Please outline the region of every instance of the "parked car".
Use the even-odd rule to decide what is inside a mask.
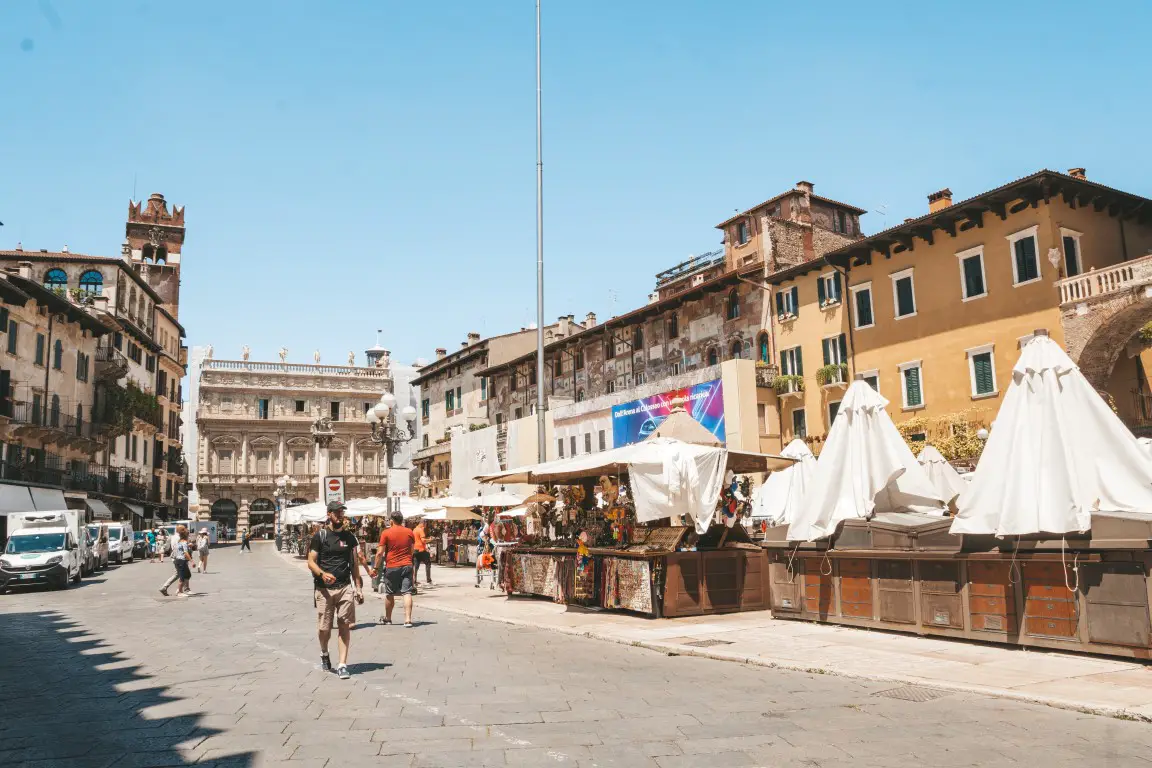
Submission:
[[[92,542],[91,550],[94,554],[92,572],[105,569],[107,568],[109,560],[109,545],[107,528],[99,524],[90,524],[85,528]]]
[[[147,558],[149,554],[146,536],[145,532],[141,531],[137,531],[133,533],[133,545],[132,552],[133,558]]]
[[[0,590],[21,586],[47,584],[58,589],[66,588],[70,583],[79,583],[82,577],[83,551],[77,537],[79,523],[76,512],[68,510],[9,516],[9,525],[13,530],[0,557]]]
[[[109,560],[114,561],[118,564],[133,561],[133,530],[131,525],[126,522],[103,523],[103,526],[107,532]]]

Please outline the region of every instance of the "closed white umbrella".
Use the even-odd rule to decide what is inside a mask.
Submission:
[[[856,379],[846,392],[803,501],[789,528],[788,539],[795,541],[811,541],[832,535],[842,520],[869,517],[882,512],[915,512],[943,515],[944,503],[900,435],[885,409],[889,402],[861,379]]]
[[[763,484],[753,493],[752,510],[752,518],[766,518],[769,525],[774,526],[791,523],[802,502],[808,486],[815,471],[817,460],[803,440],[795,439],[781,452],[782,456],[795,459],[796,463],[787,468],[771,473]]]
[[[933,486],[945,501],[950,502],[968,486],[960,475],[937,449],[931,445],[925,445],[918,457],[918,461],[924,468]]]
[[[1152,459],[1089,383],[1061,347],[1045,335],[1038,334],[1024,346],[973,479],[957,500],[958,512],[950,531],[957,534],[1026,535],[1040,533],[1059,534],[1088,531],[1094,511],[1152,513]]]

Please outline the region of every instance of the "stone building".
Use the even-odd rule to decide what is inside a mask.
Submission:
[[[532,328],[523,328],[518,331],[482,339],[479,333],[469,333],[458,349],[449,353],[446,348],[437,348],[435,360],[422,366],[411,383],[419,388],[419,418],[421,430],[420,445],[414,456],[418,477],[424,479],[420,489],[423,494],[435,496],[447,491],[451,482],[451,438],[454,434],[485,426],[489,423],[488,394],[488,377],[479,374],[484,369],[520,357],[536,347],[537,331]],[[569,314],[544,329],[546,342],[569,336],[585,328]],[[595,316],[590,314],[585,322],[595,324]]]
[[[325,475],[344,476],[348,498],[387,495],[387,454],[372,438],[366,415],[384,393],[392,391],[392,379],[386,356],[365,367],[286,363],[287,350],[282,351],[280,362],[249,361],[246,349],[240,360],[214,360],[210,347],[200,367],[196,407],[197,435],[197,486],[200,514],[231,526],[245,527],[274,521],[277,479],[287,474],[297,485],[289,487],[288,501],[315,501],[320,498],[319,483]],[[330,419],[336,436],[323,452],[313,440],[311,426],[320,419]]]
[[[836,417],[846,381],[856,374],[864,375],[889,401],[888,412],[897,423],[916,417],[954,419],[969,413],[972,421],[990,425],[1000,407],[1023,343],[1039,328],[1063,345],[1091,383],[1111,400],[1120,416],[1139,432],[1152,431],[1152,398],[1148,386],[1148,344],[1136,335],[1152,318],[1152,200],[1091,181],[1079,167],[1065,174],[1044,170],[955,203],[948,188],[928,196],[928,213],[833,251],[818,259],[770,275],[776,300],[775,334],[781,373],[790,377],[780,402],[784,439],[807,437],[817,448]]]

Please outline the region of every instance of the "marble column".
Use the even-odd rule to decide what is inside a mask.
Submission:
[[[277,475],[281,476],[289,473],[286,452],[285,436],[283,432],[279,432],[279,454],[277,467]]]
[[[247,475],[249,470],[248,463],[248,434],[246,433],[242,433],[241,455],[240,465],[241,469],[235,474],[242,475]]]

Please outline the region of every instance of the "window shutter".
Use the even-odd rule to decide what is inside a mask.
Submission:
[[[838,271],[834,273],[833,281],[834,291],[834,298],[839,301],[842,297],[842,285],[840,273]]]
[[[856,299],[857,317],[858,327],[868,326],[873,324],[871,301],[871,293],[867,290],[862,290],[855,293]]]
[[[906,398],[907,406],[912,407],[921,405],[920,372],[920,368],[909,368],[904,371],[905,376],[906,394]]]
[[[784,310],[784,296],[782,292],[778,291],[775,296],[777,315],[783,314]]]
[[[1076,248],[1076,239],[1066,235],[1063,239],[1065,261],[1066,277],[1072,277],[1079,274],[1079,260]]]
[[[830,347],[830,339],[822,339],[822,349],[824,365],[828,365],[831,364]]]
[[[795,347],[795,368],[794,375],[803,376],[802,350],[801,347]]]
[[[840,359],[839,362],[844,363],[847,361],[846,335],[841,333],[838,338],[839,344]]]
[[[781,375],[789,375],[789,371],[787,351],[783,349],[780,354],[780,371]]]
[[[818,301],[822,306],[826,299],[826,292],[825,279],[822,277],[820,277],[817,282],[818,290]]]
[[[1035,237],[1030,236],[1017,241],[1015,245],[1016,250],[1017,270],[1018,282],[1024,282],[1038,277],[1038,267],[1036,259],[1036,248]]]
[[[798,287],[794,286],[790,292],[792,305],[791,310],[793,313],[798,315]]]
[[[991,360],[991,356],[988,352],[973,356],[974,375],[977,394],[986,394],[990,393],[994,390]]]
[[[898,316],[904,316],[913,313],[915,309],[912,282],[911,278],[902,278],[897,281]]]

